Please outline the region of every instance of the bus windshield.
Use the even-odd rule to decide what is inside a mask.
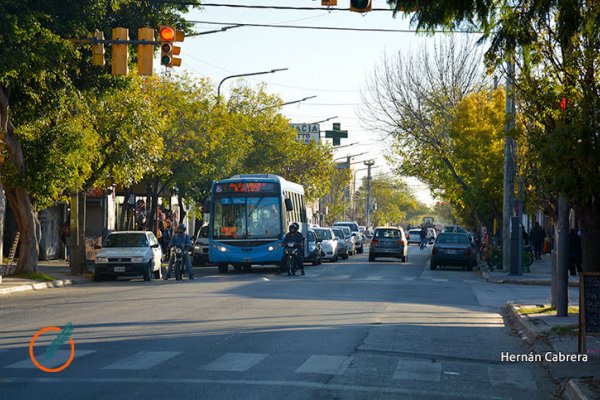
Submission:
[[[215,199],[214,208],[214,219],[213,238],[218,240],[221,239],[277,239],[281,237],[282,231],[281,224],[280,201],[278,197],[219,197]]]

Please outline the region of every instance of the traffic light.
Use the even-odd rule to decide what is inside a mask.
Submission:
[[[321,0],[321,5],[324,6],[330,7],[331,6],[337,6],[337,0]]]
[[[104,53],[105,55],[104,43],[97,43],[92,45],[92,65],[104,67],[105,63]],[[93,37],[97,40],[104,40],[104,36],[103,32],[96,30]]]
[[[173,56],[180,54],[181,48],[177,46],[174,46],[174,42],[180,42],[184,40],[184,32],[175,30],[173,27],[167,26],[161,26],[159,32],[161,47],[161,65],[168,67],[177,66],[181,66],[181,59]]]
[[[129,41],[128,28],[112,28],[112,40],[115,41],[112,46],[112,75],[121,75],[128,76],[128,62],[129,58],[128,49],[128,44],[126,43],[119,44],[118,41]]]
[[[363,13],[371,11],[372,7],[372,0],[350,0],[350,11]]]
[[[138,46],[138,75],[144,75],[151,76],[153,73],[154,45],[153,43],[147,44],[140,44]],[[140,42],[154,42],[155,39],[154,34],[154,29],[150,28],[138,28],[138,39]]]

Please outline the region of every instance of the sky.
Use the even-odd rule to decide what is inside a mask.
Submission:
[[[286,103],[312,96],[316,98],[282,107],[281,112],[294,123],[311,123],[337,117],[321,124],[321,131],[332,129],[332,122],[341,123],[341,129],[348,131],[348,139],[342,139],[341,145],[357,144],[335,150],[334,159],[343,159],[349,155],[362,154],[354,158],[356,169],[365,168],[362,161],[375,160],[374,176],[391,173],[383,155],[391,143],[378,132],[370,131],[362,126],[356,112],[362,107],[361,92],[365,90],[366,80],[385,55],[406,54],[433,43],[433,37],[415,33],[409,22],[409,18],[400,14],[394,19],[385,0],[373,0],[373,8],[386,10],[363,14],[347,11],[329,11],[317,0],[213,0],[202,2],[206,4],[227,4],[261,6],[316,7],[320,10],[294,10],[258,9],[205,6],[201,9],[194,9],[185,16],[187,20],[194,21],[197,33],[217,30],[226,25],[208,24],[214,22],[325,27],[364,28],[403,30],[407,32],[368,32],[278,28],[274,27],[240,27],[217,33],[188,37],[180,44],[182,65],[178,70],[187,72],[195,76],[209,78],[216,87],[223,78],[231,75],[267,71],[279,68],[288,68],[288,70],[264,75],[247,77],[242,82],[253,87],[264,81],[268,92],[278,94]],[[415,179],[408,179],[409,183],[418,199],[428,204],[434,202],[426,187]],[[227,97],[233,86],[241,84],[235,79],[229,79],[221,86],[221,94]],[[338,8],[348,8],[351,0],[338,0]],[[356,172],[357,180],[366,175],[366,169]]]

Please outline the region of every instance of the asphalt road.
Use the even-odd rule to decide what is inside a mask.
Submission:
[[[544,298],[549,289],[487,284],[474,272],[455,270],[429,271],[428,263],[430,248],[422,251],[411,245],[407,264],[389,258],[369,264],[366,253],[340,262],[306,267],[307,276],[279,276],[273,269],[259,268],[250,273],[218,274],[215,267],[196,268],[196,281],[166,281],[119,280],[0,297],[0,398],[7,399],[361,399],[551,399],[556,388],[538,362],[501,362],[501,353],[522,354],[530,352],[521,339],[506,328],[499,309],[504,302],[521,297]],[[74,359],[66,369],[50,374],[35,367],[28,352],[34,333],[47,326],[62,327],[69,322],[73,323]],[[68,344],[62,345],[52,358],[44,354],[57,332],[47,332],[38,337],[33,346],[34,357],[44,368],[60,368],[71,354]]]

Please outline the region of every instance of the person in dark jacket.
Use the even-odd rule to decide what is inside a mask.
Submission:
[[[301,232],[299,232],[299,224],[295,222],[289,226],[289,232],[285,236],[281,244],[285,247],[288,243],[292,243],[296,245],[300,250],[298,253],[298,263],[301,270],[301,274],[305,275],[303,263],[304,263],[304,238]],[[285,254],[281,265],[283,270],[285,263]]]
[[[577,275],[577,272],[582,272],[582,252],[581,239],[579,235],[575,230],[571,228],[569,236],[569,265],[570,275],[574,276]]]
[[[176,247],[180,247],[183,249],[182,258],[187,267],[187,273],[190,280],[194,279],[191,261],[188,252],[192,248],[192,244],[190,236],[186,232],[186,225],[182,223],[179,226],[176,233],[171,237],[169,244],[169,248],[173,249]],[[170,274],[175,261],[175,254],[172,250],[167,271],[167,276],[163,279],[167,280],[170,278]]]
[[[541,260],[542,248],[546,234],[543,228],[539,224],[537,221],[531,231],[530,238],[533,249],[534,255],[535,260]]]

